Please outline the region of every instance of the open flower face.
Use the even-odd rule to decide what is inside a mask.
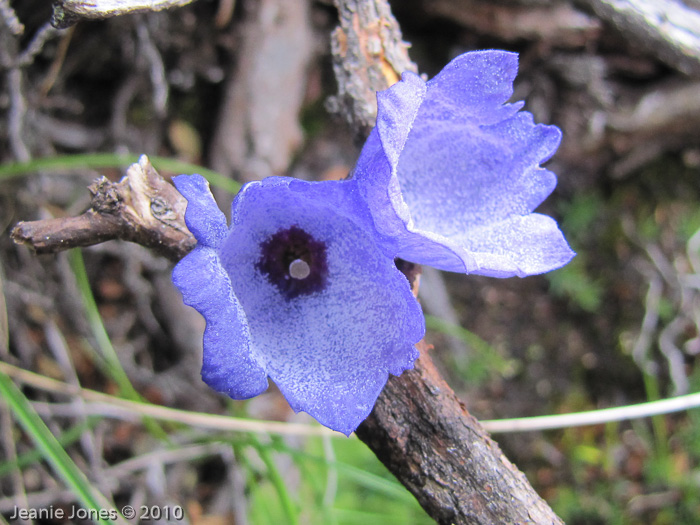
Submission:
[[[188,201],[185,219],[199,245],[174,268],[173,279],[187,303],[197,309],[206,320],[202,377],[211,387],[236,399],[247,399],[266,390],[269,377],[276,383],[294,410],[308,412],[322,424],[349,435],[370,412],[390,373],[397,375],[411,366],[418,355],[414,346],[425,332],[422,313],[405,277],[395,267],[389,245],[380,241],[365,202],[360,198],[356,180],[313,183],[282,177],[273,177],[246,185],[233,202],[230,230],[201,175],[174,177],[175,185]]]
[[[549,159],[559,145],[561,134],[555,126],[535,125],[531,114],[520,110],[522,103],[504,104],[512,95],[512,84],[517,72],[517,54],[494,50],[467,53],[456,58],[428,83],[413,73],[404,73],[401,81],[379,95],[377,124],[366,144],[353,173],[371,209],[377,230],[399,241],[399,256],[407,260],[451,271],[502,277],[531,275],[546,272],[565,265],[574,255],[551,217],[531,212],[554,190],[556,176],[539,165]]]

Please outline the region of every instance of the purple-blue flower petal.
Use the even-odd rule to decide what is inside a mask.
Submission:
[[[497,50],[489,50],[465,53],[455,58],[437,75],[427,83],[428,89],[426,100],[430,103],[441,107],[444,112],[454,112],[453,117],[473,119],[485,124],[498,122],[513,115],[522,107],[524,103],[505,104],[513,93],[513,82],[517,74],[518,66],[518,54]],[[446,118],[451,117],[447,113]]]
[[[407,280],[395,267],[392,260],[379,249],[371,218],[358,193],[355,181],[337,181],[311,183],[278,176],[245,186],[232,206],[234,222],[229,236],[221,248],[222,260],[248,318],[253,350],[264,359],[269,376],[273,379],[294,409],[306,411],[326,426],[349,435],[369,413],[390,373],[397,374],[412,366],[418,354],[413,345],[423,336],[424,326],[420,307],[411,294]],[[255,267],[260,257],[260,246],[278,232],[294,227],[301,229],[324,246],[328,272],[325,286],[314,293],[288,298]]]
[[[424,99],[426,91],[426,83],[412,72],[403,72],[402,81],[396,84],[394,88],[383,91],[377,94],[378,105],[380,109],[377,116],[378,122],[377,129],[381,135],[384,152],[392,165],[397,163],[419,109]]]
[[[187,199],[188,203],[185,214],[185,223],[200,245],[215,247],[225,238],[228,230],[225,216],[218,207],[210,191],[208,182],[201,175],[179,175],[172,179],[174,184],[180,193]]]
[[[535,125],[529,112],[519,112],[522,104],[504,104],[512,94],[512,83],[517,71],[517,55],[501,51],[485,51],[464,54],[451,62],[431,81],[424,83],[415,75],[405,74],[400,82],[378,95],[378,124],[366,143],[354,173],[372,210],[377,230],[398,240],[401,258],[450,271],[506,276],[540,273],[562,266],[574,255],[552,220],[545,224],[539,219],[523,221],[555,188],[556,176],[538,165],[551,157],[559,145],[561,134],[555,126]],[[538,234],[526,237],[539,240],[540,246],[523,246],[525,238],[509,235],[518,224],[531,234],[536,223]],[[485,243],[482,234],[488,230],[499,242]],[[502,235],[497,235],[499,224],[506,228]]]
[[[250,347],[250,332],[245,314],[232,290],[230,280],[220,263],[216,250],[203,246],[198,246],[176,265],[173,271],[173,282],[183,295],[184,302],[199,311],[206,321],[203,343],[204,350],[202,376],[205,382],[215,389],[226,394],[235,399],[246,399],[257,395],[266,390],[268,386],[267,375],[258,360],[252,355]]]
[[[535,213],[523,216],[514,216],[503,221],[469,231],[468,235],[457,236],[452,240],[466,252],[464,256],[475,262],[476,268],[472,273],[494,277],[526,276],[540,274],[565,265],[572,258],[572,252],[554,220],[550,217]]]
[[[418,355],[414,345],[424,334],[424,321],[420,307],[412,294],[407,280],[395,267],[390,243],[376,232],[368,207],[354,180],[313,183],[282,177],[273,177],[244,186],[232,205],[232,227],[214,248],[201,244],[176,266],[172,277],[187,302],[201,312],[207,321],[204,345],[203,379],[211,386],[238,399],[255,395],[265,389],[267,376],[274,380],[295,411],[304,410],[328,427],[349,435],[369,414],[390,373],[397,375],[411,367]],[[183,187],[194,204],[189,218],[196,231],[208,230],[198,216],[211,217],[213,200],[206,185],[188,177]],[[297,258],[307,261],[308,277],[294,278],[290,262]]]

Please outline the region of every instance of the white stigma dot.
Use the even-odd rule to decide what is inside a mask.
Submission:
[[[295,259],[289,266],[289,273],[292,278],[301,280],[307,278],[310,274],[311,270],[308,263],[301,259]]]

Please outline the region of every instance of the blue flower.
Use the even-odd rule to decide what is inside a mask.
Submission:
[[[467,53],[456,58],[428,83],[413,73],[404,73],[400,82],[378,94],[378,122],[364,147],[353,174],[370,207],[377,230],[399,241],[399,256],[410,261],[433,266],[443,270],[501,277],[534,275],[564,266],[574,255],[551,217],[531,212],[554,190],[556,175],[538,165],[549,159],[559,145],[561,134],[555,126],[535,125],[531,114],[520,110],[522,103],[504,104],[513,94],[512,84],[517,72],[517,54],[493,50]]]
[[[271,377],[295,411],[306,411],[327,427],[349,434],[367,417],[390,374],[398,375],[412,366],[418,354],[414,346],[424,334],[424,321],[420,307],[411,293],[408,281],[395,267],[390,243],[382,242],[354,180],[313,183],[277,176],[245,185],[233,202],[231,228],[212,197],[207,182],[199,175],[174,177],[176,187],[188,201],[185,220],[199,244],[173,270],[173,281],[183,294],[185,302],[199,311],[206,320],[202,377],[209,386],[236,399],[248,399],[266,390]]]

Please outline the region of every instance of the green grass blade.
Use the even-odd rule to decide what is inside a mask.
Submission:
[[[41,158],[21,163],[11,163],[0,166],[0,181],[22,176],[39,171],[51,171],[71,169],[83,169],[88,168],[93,169],[113,167],[125,167],[138,161],[139,155],[132,154],[124,155],[105,153],[95,153],[93,154],[80,154]],[[149,155],[150,161],[157,170],[163,170],[175,173],[199,173],[204,177],[214,186],[234,194],[238,192],[241,186],[238,182],[228,178],[219,173],[201,166],[163,157]]]
[[[7,403],[19,422],[41,451],[46,460],[74,493],[85,509],[99,511],[111,507],[106,498],[94,489],[88,480],[75,464],[33,408],[29,401],[4,372],[0,371],[0,394]],[[110,520],[98,519],[99,523],[104,524],[115,523]]]
[[[286,453],[298,460],[305,460],[322,464],[328,468],[332,467],[359,485],[375,492],[380,492],[387,496],[411,505],[419,506],[413,495],[397,481],[391,479],[387,479],[381,476],[338,460],[330,461],[323,457],[316,456],[308,453],[291,448],[279,440],[276,440],[271,446],[280,452]]]
[[[34,449],[21,454],[14,460],[5,460],[0,463],[0,478],[8,475],[13,471],[20,470],[36,463],[42,459],[42,452],[38,449]],[[85,431],[95,426],[98,420],[94,419],[94,423],[84,422],[69,428],[68,430],[56,438],[62,447],[66,447],[78,441]]]
[[[445,334],[457,337],[480,354],[497,354],[490,344],[474,333],[460,326],[431,315],[425,315],[426,328]]]
[[[140,394],[136,391],[121,364],[100,316],[89,282],[81,251],[77,249],[69,251],[69,258],[71,266],[76,278],[77,284],[83,300],[87,319],[97,343],[99,350],[107,365],[107,371],[119,388],[121,395],[132,401],[142,401]],[[144,417],[143,421],[145,426],[154,436],[164,440],[168,439],[167,434],[153,419]]]
[[[505,357],[495,348],[476,334],[460,326],[430,315],[425,315],[426,329],[459,338],[470,350],[466,359],[462,356],[454,358],[453,364],[457,372],[464,380],[474,384],[480,384],[491,376],[511,377],[519,367],[517,361]]]
[[[291,525],[298,525],[298,511],[281,475],[275,463],[271,453],[270,447],[261,444],[257,438],[253,436],[253,445],[263,461],[267,470],[268,478],[276,490],[286,516],[287,522]]]

